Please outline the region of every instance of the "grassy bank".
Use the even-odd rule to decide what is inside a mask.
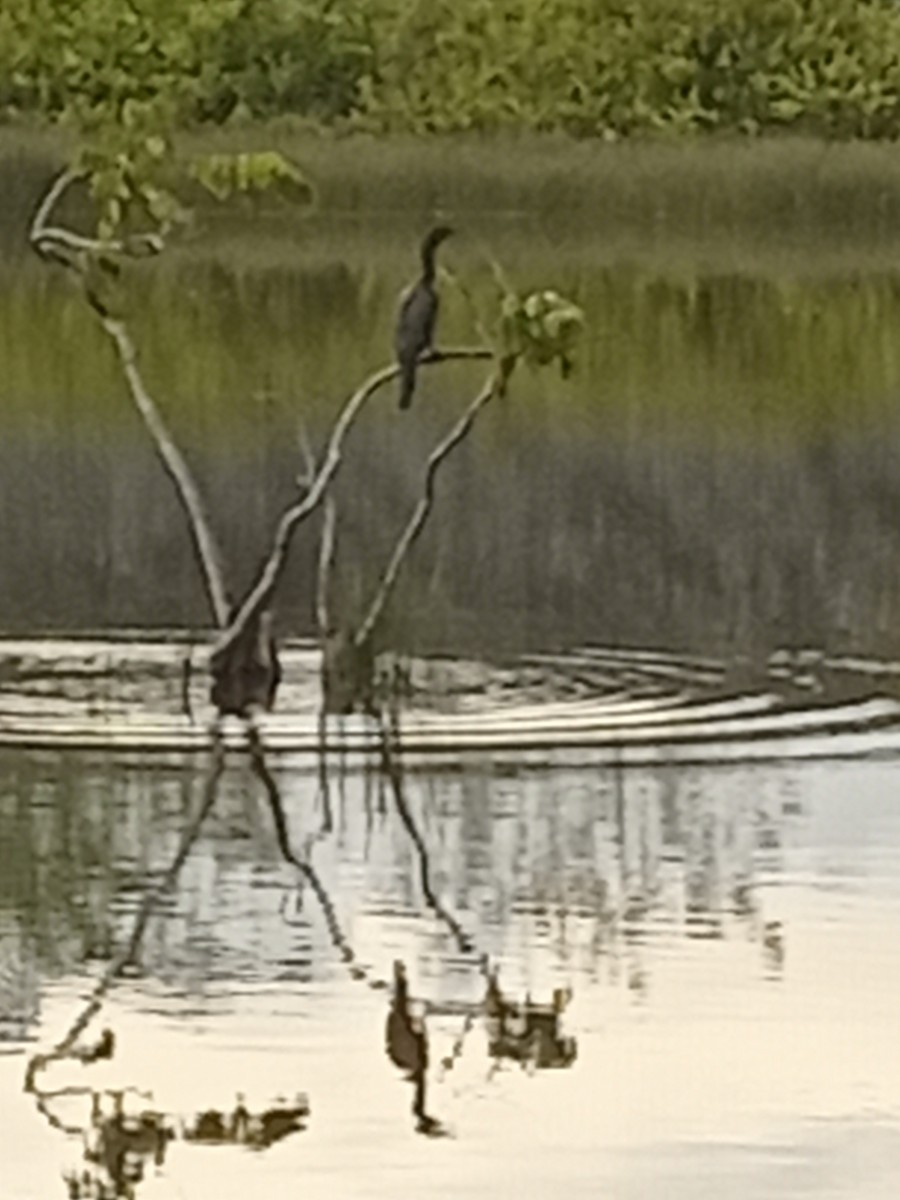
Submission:
[[[317,187],[318,207],[311,221],[283,208],[268,211],[262,221],[254,213],[206,210],[205,231],[245,230],[251,216],[256,224],[255,253],[265,255],[267,243],[279,263],[292,253],[281,234],[294,230],[296,254],[332,256],[335,241],[354,243],[353,221],[405,219],[414,228],[436,214],[458,218],[539,220],[548,237],[574,227],[601,258],[627,250],[628,256],[713,261],[734,267],[757,269],[766,262],[780,272],[793,254],[805,258],[808,269],[845,265],[858,257],[867,265],[886,264],[885,248],[900,247],[900,156],[890,144],[863,142],[836,143],[814,138],[712,139],[675,145],[656,142],[605,144],[547,134],[461,135],[427,138],[357,134],[335,136],[285,120],[183,136],[183,153],[274,147],[300,164]],[[69,148],[61,133],[18,126],[0,128],[0,237],[9,253],[21,243],[30,211],[51,172]],[[332,223],[329,235],[322,235],[321,220]],[[302,236],[304,229],[317,229],[315,238]],[[217,254],[228,238],[218,238]],[[197,231],[187,241],[197,245]]]

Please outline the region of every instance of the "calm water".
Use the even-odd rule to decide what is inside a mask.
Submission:
[[[458,952],[447,929],[422,901],[414,848],[387,797],[381,812],[377,783],[352,770],[335,807],[336,828],[312,848],[313,861],[367,977],[353,980],[334,949],[318,902],[280,861],[265,808],[238,758],[174,896],[146,934],[140,975],[117,984],[100,1018],[120,1039],[112,1064],[50,1066],[45,1086],[127,1084],[153,1090],[159,1106],[180,1113],[231,1104],[236,1091],[256,1099],[307,1091],[313,1109],[308,1129],[263,1152],[173,1144],[162,1173],[148,1172],[140,1198],[322,1197],[603,1196],[625,1200],[827,1196],[857,1200],[894,1197],[900,1184],[900,1079],[895,1052],[900,961],[900,823],[894,762],[769,764],[617,771],[585,764],[539,771],[471,755],[422,767],[407,778],[408,799],[429,850],[435,893],[499,967],[507,995],[547,1000],[554,986],[573,989],[565,1024],[579,1043],[573,1067],[529,1074],[508,1062],[491,1077],[481,1025],[469,1032],[454,1068],[441,1081],[439,1061],[463,1029],[453,1009],[484,992],[475,957]],[[0,760],[0,969],[5,995],[0,1085],[4,1196],[41,1200],[64,1193],[59,1169],[79,1156],[79,1141],[51,1128],[21,1091],[26,1051],[52,1043],[70,1023],[104,959],[127,931],[141,892],[171,858],[199,781],[199,760],[5,752]],[[407,963],[415,996],[452,1011],[429,1017],[432,1063],[429,1107],[456,1136],[435,1141],[415,1135],[410,1115],[411,1089],[384,1057],[387,994],[369,985],[387,977],[397,956]],[[296,845],[321,827],[315,779],[287,765],[279,775]]]

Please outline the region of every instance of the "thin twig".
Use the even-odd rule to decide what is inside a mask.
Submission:
[[[321,691],[318,718],[318,747],[319,792],[323,806],[322,833],[330,832],[333,827],[329,777],[327,736],[329,719],[326,705],[324,668],[327,642],[330,626],[329,601],[329,584],[333,564],[337,513],[334,497],[329,494],[325,501],[322,530],[320,540],[316,587],[316,615],[320,652],[322,656],[323,669],[320,673]]]
[[[149,431],[164,467],[173,483],[187,517],[213,616],[218,626],[223,629],[228,623],[230,605],[228,599],[221,553],[211,529],[201,496],[186,462],[170,434],[154,402],[145,388],[136,363],[136,351],[123,323],[115,318],[100,316],[101,323],[114,343],[135,404]]]
[[[356,646],[363,646],[369,641],[395,587],[403,564],[413,544],[422,531],[434,501],[434,489],[436,474],[441,464],[469,433],[479,413],[497,393],[498,381],[493,374],[450,431],[434,450],[427,461],[423,493],[408,523],[402,532],[370,606],[354,637]]]
[[[324,659],[329,620],[328,596],[331,570],[333,564],[337,511],[333,495],[329,491],[324,503],[323,525],[320,537],[315,600],[315,612],[320,651]],[[318,794],[317,799],[321,798],[323,813],[321,828],[321,835],[329,833],[333,827],[328,766],[327,732],[328,720],[323,686],[317,721]],[[297,439],[306,472],[298,478],[298,482],[308,489],[316,477],[316,462],[305,421],[297,418]]]
[[[297,443],[304,465],[304,471],[298,478],[298,483],[308,489],[315,477],[316,469],[316,461],[307,427],[302,417],[297,416]]]
[[[191,700],[191,692],[193,643],[190,639],[182,661],[181,684],[181,706],[182,712],[192,725],[195,722]]]
[[[329,592],[331,575],[333,567],[336,536],[337,508],[334,498],[330,493],[325,502],[318,560],[316,594],[316,618],[320,644],[323,650],[330,627]]]
[[[59,172],[41,199],[30,226],[29,240],[34,249],[41,254],[54,253],[62,249],[72,254],[86,253],[142,257],[161,253],[164,248],[164,239],[153,232],[142,233],[123,239],[104,239],[85,236],[62,227],[49,225],[52,212],[63,196],[73,185],[85,179],[85,174],[72,168],[66,168]]]

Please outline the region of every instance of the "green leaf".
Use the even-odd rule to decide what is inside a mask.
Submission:
[[[149,157],[158,161],[162,159],[165,155],[168,147],[166,139],[162,136],[158,134],[153,134],[146,138],[144,142],[144,147]]]
[[[256,153],[222,154],[204,156],[194,161],[189,168],[190,176],[220,201],[225,201],[235,194],[255,194],[276,193],[307,207],[314,202],[314,189],[298,167],[278,152],[265,151]]]
[[[510,363],[520,358],[533,367],[540,368],[559,361],[562,378],[567,378],[573,368],[572,353],[582,333],[584,321],[582,309],[552,289],[531,293],[524,299],[509,291],[502,297],[498,330],[498,356],[502,362]]]

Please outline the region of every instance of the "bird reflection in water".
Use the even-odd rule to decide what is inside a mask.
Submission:
[[[415,1085],[412,1109],[417,1132],[436,1137],[446,1132],[440,1122],[427,1114],[426,1107],[426,1091],[428,1064],[428,1039],[424,1020],[421,1015],[412,1011],[405,965],[399,960],[394,962],[394,978],[391,1005],[386,1024],[386,1052],[391,1062],[405,1073],[407,1080]]]

